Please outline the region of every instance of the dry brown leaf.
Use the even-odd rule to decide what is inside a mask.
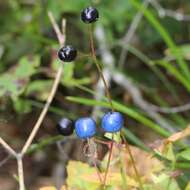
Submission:
[[[141,177],[142,175],[145,180],[149,180],[151,178],[151,174],[154,172],[159,171],[163,168],[163,166],[159,160],[153,157],[152,156],[151,154],[144,151],[139,148],[132,146],[130,146],[130,149],[134,158],[136,166]],[[135,176],[135,174],[133,166],[129,155],[125,148],[123,148],[119,150],[118,147],[114,146],[113,150],[112,163],[110,170],[112,172],[119,172],[120,170],[120,165],[118,157],[119,153],[122,159],[123,158],[124,163],[126,172],[128,176],[136,177]]]
[[[166,146],[170,143],[172,143],[187,137],[188,136],[190,136],[190,125],[185,129],[172,135],[166,139],[162,141],[161,145],[158,147],[154,149],[158,151],[162,153],[163,153],[164,150]]]
[[[170,136],[170,137],[166,139],[166,141],[173,142],[177,141],[188,136],[190,136],[190,126],[187,127],[187,128]]]

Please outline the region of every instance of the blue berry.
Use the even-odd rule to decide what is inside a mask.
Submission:
[[[58,126],[56,126],[59,133],[64,136],[69,136],[73,133],[74,129],[74,124],[72,120],[66,118],[62,118],[57,125]]]
[[[88,7],[84,9],[81,13],[81,18],[83,22],[88,23],[92,23],[97,21],[99,17],[99,14],[97,9],[92,7]]]
[[[62,47],[58,52],[58,56],[60,60],[66,62],[70,62],[74,61],[77,55],[77,51],[74,47],[70,46],[64,46],[66,47]]]
[[[121,113],[117,112],[110,112],[106,113],[103,117],[101,122],[101,126],[104,130],[104,131],[112,133],[117,132],[123,127],[124,123],[124,119]]]
[[[76,134],[79,138],[86,139],[91,137],[95,135],[96,131],[96,125],[95,121],[91,118],[85,117],[87,118],[82,118],[78,119],[75,123],[75,128]]]

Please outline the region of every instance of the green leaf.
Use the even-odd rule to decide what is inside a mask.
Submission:
[[[42,101],[46,100],[48,96],[52,86],[53,82],[52,80],[36,80],[38,81],[31,82],[28,86],[26,91],[26,95],[31,95],[38,99],[38,100],[42,100]]]
[[[190,149],[186,149],[188,150],[185,150],[177,154],[177,157],[181,157],[185,159],[190,161]]]
[[[185,59],[190,60],[190,53],[189,55],[190,49],[190,44],[187,44],[179,46],[180,50],[181,56],[183,56]],[[175,54],[174,56],[172,52],[170,49],[167,49],[165,52],[167,57],[169,58],[173,58],[171,59],[175,58]]]
[[[88,165],[80,162],[70,161],[67,167],[68,176],[67,181],[67,185],[68,183],[69,188],[73,189],[82,190],[97,190],[100,185],[96,174],[96,169],[91,167]]]
[[[16,67],[15,73],[15,77],[24,78],[32,76],[37,71],[36,68],[38,65],[39,67],[40,59],[39,61],[39,56],[35,56],[31,57],[24,57],[20,59],[19,63]]]
[[[113,136],[113,138],[114,141],[118,143],[122,143],[121,142],[120,132],[115,133],[114,132],[114,136],[113,135],[113,134],[113,133],[105,133],[104,136],[111,140],[112,140],[112,137]]]
[[[174,144],[171,143],[167,144],[164,148],[163,152],[163,156],[169,160],[172,160],[170,161],[175,162],[176,158],[175,154],[173,150],[173,145]]]
[[[14,110],[15,108],[16,112],[24,114],[22,113],[29,113],[30,112],[32,108],[31,109],[31,104],[26,101],[22,99],[18,98],[19,99],[14,100],[13,104],[14,102]]]
[[[159,174],[161,175],[155,176],[157,175],[152,175],[152,179],[154,183],[155,184],[154,189],[161,189],[166,190],[164,189],[171,190],[180,190],[180,189],[176,181],[169,176],[164,173]]]

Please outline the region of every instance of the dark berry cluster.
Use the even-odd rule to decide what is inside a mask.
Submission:
[[[92,23],[97,21],[99,17],[99,14],[97,9],[92,7],[88,7],[84,9],[81,13],[81,20],[85,23]]]
[[[75,128],[76,135],[80,138],[83,139],[92,138],[96,133],[96,123],[92,118],[88,117],[83,117],[85,118],[80,118],[75,121],[75,124],[72,120],[65,118],[61,119],[57,126],[59,133],[65,136],[68,136],[72,134]],[[120,131],[124,124],[124,120],[122,115],[118,112],[107,112],[103,117],[101,121],[101,127],[105,132],[114,133]]]
[[[87,139],[93,137],[96,133],[96,123],[92,118],[88,117],[83,117],[85,118],[81,118],[77,119],[74,123],[71,119],[64,118],[60,120],[57,126],[59,133],[65,136],[68,136],[72,134],[75,129],[75,131],[77,136],[82,139]],[[108,112],[102,117],[101,122],[101,127],[105,132],[114,133],[120,131],[124,124],[124,120],[122,115],[118,112]],[[66,62],[71,62],[75,60],[77,56],[77,51],[74,47],[70,46],[66,46],[61,48],[58,52],[58,56],[61,61]],[[97,9],[92,7],[86,7],[81,13],[81,20],[85,23],[89,24],[97,21],[99,17],[99,14]]]
[[[57,125],[57,129],[60,134],[64,136],[69,136],[73,133],[74,129],[74,125],[73,121],[67,118],[62,118]]]
[[[61,61],[66,62],[71,62],[75,60],[77,56],[77,50],[73,47],[69,45],[62,47],[58,52],[58,56]],[[84,9],[81,13],[81,20],[85,23],[92,23],[97,21],[99,17],[99,14],[97,9],[92,7],[88,7]]]
[[[74,61],[77,56],[77,51],[74,47],[70,46],[65,46],[61,48],[58,52],[58,56],[61,61],[66,62],[70,62]]]

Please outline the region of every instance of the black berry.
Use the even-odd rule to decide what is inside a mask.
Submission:
[[[62,118],[57,125],[57,129],[60,134],[64,136],[68,136],[72,134],[74,130],[74,124],[72,120],[66,118]]]
[[[83,22],[88,23],[92,23],[97,21],[99,17],[99,14],[97,9],[92,7],[88,7],[84,9],[81,13],[81,18]]]
[[[64,46],[66,47],[62,47],[58,52],[58,56],[60,60],[66,62],[70,62],[74,61],[77,55],[77,50],[71,46]]]

